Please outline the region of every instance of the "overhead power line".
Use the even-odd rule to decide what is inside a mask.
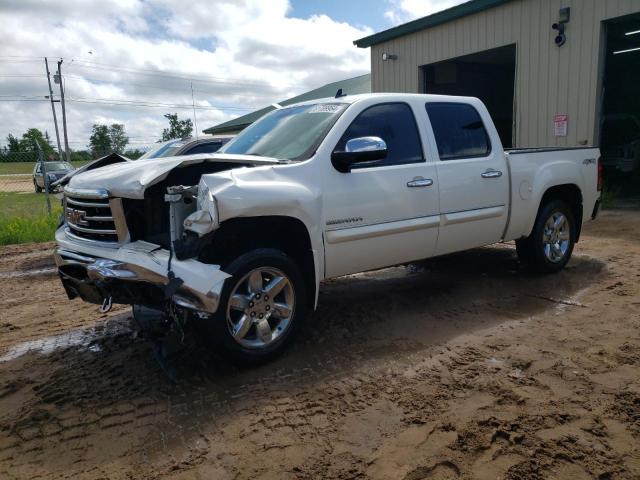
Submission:
[[[0,77],[13,77],[20,78],[39,77],[46,77],[46,75],[44,74],[0,74]]]
[[[136,83],[124,81],[99,79],[83,76],[66,74],[63,78],[71,80],[83,80],[89,82],[96,82],[108,84],[131,86],[154,89],[164,91],[173,91],[186,93],[190,93],[190,87],[189,83],[185,83],[183,88],[176,87],[153,85]],[[214,96],[222,94],[220,90],[214,91],[208,90],[194,89],[194,93],[201,93]],[[251,107],[252,110],[260,107]]]
[[[155,102],[142,100],[138,101],[138,100],[110,98],[93,98],[71,97],[68,100],[81,101],[110,102],[126,104],[144,104],[147,106],[172,107],[192,107],[192,105],[186,104],[171,103]],[[243,107],[236,107],[230,106],[226,107],[210,105],[202,105],[200,106],[196,105],[196,108],[210,108],[245,111],[250,111],[251,109]]]
[[[80,60],[75,60],[69,65],[76,67],[112,71],[118,71],[126,73],[182,79],[196,82],[213,83],[221,83],[235,85],[262,86],[272,87],[272,83],[257,81],[248,81],[244,79],[228,77],[219,77],[206,75],[194,76],[188,76],[181,72],[164,70],[146,69],[101,63],[97,62],[92,62]],[[286,84],[289,87],[294,85]]]
[[[192,109],[194,105],[186,104],[179,104],[139,101],[118,99],[98,98],[87,98],[69,97],[65,101],[69,102],[102,105],[115,106],[143,107],[166,108]],[[199,110],[219,110],[223,111],[227,110],[240,111],[252,111],[252,109],[242,107],[238,107],[209,105],[196,105],[195,108]],[[26,101],[45,102],[50,100],[37,96],[32,97],[17,95],[11,95],[19,98],[0,98],[0,102],[11,102]]]

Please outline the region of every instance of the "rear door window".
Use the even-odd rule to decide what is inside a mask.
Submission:
[[[473,157],[483,157],[488,155],[491,150],[489,137],[479,114],[472,105],[457,103],[427,103],[426,108],[433,130],[439,154],[441,160],[452,160]]]

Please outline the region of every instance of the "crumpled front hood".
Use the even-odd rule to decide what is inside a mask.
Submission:
[[[53,187],[60,186],[64,186],[68,184],[73,176],[79,175],[83,172],[116,163],[133,161],[132,160],[124,156],[114,152],[86,164],[79,168],[70,171],[63,177],[52,184]]]
[[[248,155],[220,154],[200,154],[140,160],[109,165],[98,169],[81,173],[72,177],[69,183],[69,188],[88,189],[107,189],[112,196],[125,198],[140,199],[144,198],[144,191],[149,187],[163,180],[174,168],[208,162],[216,162],[261,165],[271,165],[281,163],[278,159]]]

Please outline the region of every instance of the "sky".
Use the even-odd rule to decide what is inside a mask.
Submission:
[[[55,146],[55,134],[45,72],[44,57],[49,57],[52,76],[61,58],[70,146],[74,151],[86,148],[93,123],[125,125],[131,148],[143,148],[157,141],[167,123],[164,113],[178,113],[180,118],[194,118],[192,103],[196,105],[195,119],[200,130],[331,82],[370,72],[369,49],[359,49],[352,44],[354,40],[457,4],[463,0],[164,0],[58,0],[1,0],[0,5],[0,118],[0,146],[4,146],[9,133],[19,137],[31,126],[49,132]],[[59,96],[58,85],[53,84],[55,99]],[[61,111],[57,103],[58,122],[61,127]]]

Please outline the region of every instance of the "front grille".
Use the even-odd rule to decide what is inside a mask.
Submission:
[[[109,200],[108,193],[101,191],[82,191],[67,189],[65,193],[64,205],[65,221],[69,233],[80,238],[104,242],[118,243],[119,239],[116,223],[112,209],[113,200]]]

